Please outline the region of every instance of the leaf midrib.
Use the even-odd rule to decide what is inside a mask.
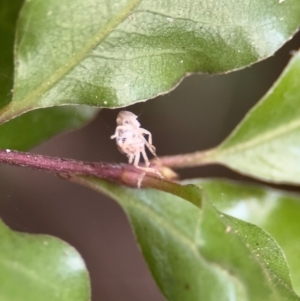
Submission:
[[[125,208],[128,208],[132,207],[136,209],[147,217],[152,216],[152,219],[156,221],[157,224],[162,226],[169,234],[176,238],[180,240],[182,245],[186,245],[191,253],[199,260],[204,264],[207,263],[212,263],[218,266],[222,271],[225,268],[215,260],[211,261],[203,257],[195,241],[191,239],[181,231],[178,227],[171,223],[154,210],[142,203],[134,201],[126,204],[121,200]],[[264,268],[264,264],[259,258],[255,256],[252,250],[246,246],[245,242],[237,234],[237,239],[241,241],[241,242],[250,253],[252,258],[257,264],[261,269],[266,278],[267,283],[271,291],[275,293],[277,297],[280,297],[278,290],[274,288],[274,283],[272,279],[272,274],[276,279],[281,280],[275,273],[270,273]],[[286,289],[297,297],[298,297],[295,293],[289,286],[287,287],[285,286]],[[226,226],[229,226],[225,223],[224,223],[221,218],[221,222]],[[239,277],[235,276],[239,279]]]
[[[159,213],[142,203],[138,202],[135,201],[130,204],[125,204],[122,200],[121,202],[125,208],[129,208],[131,207],[136,209],[147,217],[152,216],[152,220],[155,220],[157,224],[161,225],[169,234],[178,239],[181,243],[181,244],[186,246],[186,249],[189,249],[198,259],[200,258],[203,262],[205,261],[201,254],[200,253],[194,241],[187,235],[176,226],[172,223],[169,222],[166,218],[162,217]]]
[[[165,229],[167,233],[176,238],[180,241],[181,245],[186,246],[186,249],[190,251],[202,264],[206,265],[210,265],[212,263],[217,266],[222,270],[227,270],[220,264],[214,260],[209,260],[202,255],[197,245],[197,241],[191,237],[187,235],[176,226],[172,223],[171,223],[162,216],[158,212],[131,196],[131,201],[123,201],[124,197],[129,197],[123,193],[121,197],[118,194],[118,192],[113,192],[113,187],[108,187],[96,185],[87,180],[83,178],[77,178],[81,184],[83,184],[99,192],[105,193],[108,196],[115,200],[123,207],[125,211],[131,207],[137,210],[149,219],[149,217]],[[272,279],[272,275],[277,276],[274,274],[268,273],[264,268],[264,264],[253,254],[252,250],[249,249],[243,241],[242,243],[249,251],[253,259],[260,267],[262,271],[266,278],[268,286],[272,292],[279,296],[279,292],[274,287]],[[289,286],[287,289],[298,297],[292,289]],[[221,218],[221,222],[226,226],[229,226],[227,225]],[[241,239],[238,235],[237,238],[239,240]],[[235,275],[235,276],[238,280],[240,278]],[[199,221],[196,222],[198,225]],[[235,227],[232,225],[234,229]]]
[[[41,83],[33,92],[29,94],[24,98],[20,100],[16,101],[13,98],[13,102],[22,102],[25,107],[29,108],[31,103],[32,103],[43,94],[46,92],[58,82],[82,61],[85,59],[86,55],[111,33],[113,30],[115,28],[125,20],[135,8],[139,5],[142,0],[131,0],[123,9],[102,28],[87,42],[85,46],[81,48],[81,51],[78,51],[77,54],[72,56],[69,61],[60,68],[55,71],[52,75]],[[20,107],[20,104],[17,105]],[[37,108],[38,106],[34,107]]]
[[[278,127],[272,131],[267,132],[261,135],[256,136],[256,137],[245,142],[240,143],[230,147],[222,149],[222,144],[217,148],[215,153],[213,154],[216,158],[217,161],[219,156],[224,156],[234,154],[240,152],[242,152],[249,149],[268,142],[277,138],[290,132],[292,132],[300,128],[300,119],[299,119],[279,127]]]

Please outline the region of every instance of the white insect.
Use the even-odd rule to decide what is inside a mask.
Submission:
[[[134,114],[128,111],[120,111],[116,119],[117,127],[114,135],[111,136],[111,139],[116,139],[116,143],[119,151],[127,156],[130,164],[133,164],[137,168],[142,170],[145,172],[149,172],[155,173],[162,177],[160,173],[156,169],[148,167],[151,166],[146,153],[145,145],[153,155],[157,158],[155,151],[156,150],[152,143],[152,137],[151,133],[147,130],[140,127],[141,126],[137,119],[138,117]],[[138,165],[142,154],[146,167],[142,167]],[[139,186],[145,173],[139,181],[138,186]],[[143,135],[148,135],[148,142],[144,136]]]

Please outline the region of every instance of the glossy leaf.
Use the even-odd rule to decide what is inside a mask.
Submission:
[[[275,241],[265,232],[256,226],[222,214],[215,209],[209,202],[204,202],[204,213],[199,238],[201,245],[201,250],[207,260],[221,266],[238,279],[244,284],[249,300],[273,300],[300,300],[300,298],[292,291],[289,275],[289,271],[282,252]]]
[[[300,4],[298,0],[281,1],[275,0],[211,1],[191,0],[184,1],[128,0],[115,1],[103,0],[51,0],[47,1],[27,0],[21,13],[18,31],[15,85],[13,101],[2,112],[0,118],[2,122],[32,109],[67,104],[86,104],[112,108],[124,106],[167,92],[175,86],[183,76],[190,72],[218,73],[241,68],[271,55],[290,38],[300,25]]]
[[[294,290],[300,295],[300,263],[299,259],[300,249],[300,218],[300,195],[287,193],[264,187],[254,186],[236,183],[223,180],[210,180],[208,181],[193,181],[193,183],[198,183],[205,192],[206,196],[213,201],[218,210],[242,220],[253,223],[270,233],[276,240],[285,253],[291,275]],[[257,245],[257,249],[261,249],[261,245]]]
[[[44,235],[33,235],[20,233],[12,231],[0,221],[0,300],[8,301],[88,301],[90,296],[89,279],[83,260],[73,247],[56,238]]]
[[[218,162],[242,173],[264,180],[279,183],[285,183],[300,184],[300,178],[300,85],[300,52],[297,52],[278,80],[258,104],[250,111],[233,132],[222,144],[210,153],[211,161]]]
[[[150,189],[132,189],[110,184],[99,179],[78,177],[76,181],[106,194],[116,200],[126,212],[145,258],[154,277],[162,291],[169,301],[183,300],[187,301],[244,300],[259,301],[300,300],[298,296],[292,291],[288,269],[283,254],[275,241],[265,232],[256,226],[236,219],[219,212],[204,198],[202,210],[183,199],[169,193]],[[199,191],[195,192],[194,186],[185,186],[187,190],[186,195],[194,194],[199,197]],[[256,247],[258,242],[260,247]]]
[[[0,148],[9,148],[21,150],[28,149],[62,131],[69,130],[80,126],[91,119],[96,113],[95,109],[83,106],[75,107],[71,107],[65,106],[65,107],[45,109],[31,112],[0,126]],[[13,48],[16,25],[16,21],[21,5],[24,1],[16,0],[12,1],[8,0],[0,0],[0,39],[1,43],[0,54],[0,108],[7,104],[12,100],[13,75]]]

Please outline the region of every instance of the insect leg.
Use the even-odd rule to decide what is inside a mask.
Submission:
[[[144,160],[145,162],[146,167],[150,166],[150,163],[148,159],[147,155],[145,151],[145,150],[144,148],[141,152]]]
[[[150,145],[147,141],[146,145],[149,150],[153,155],[155,157],[158,159],[158,158],[155,152],[156,149],[155,148],[151,143]]]
[[[118,137],[120,133],[118,133],[122,130],[127,129],[127,127],[125,126],[117,126],[116,130],[115,131],[114,135],[113,135],[109,138],[114,139]]]
[[[148,130],[141,128],[140,127],[140,132],[144,133],[144,134],[148,135],[148,141],[151,146],[152,144],[152,135]]]
[[[137,166],[140,158],[140,153],[138,153],[138,160],[137,157],[135,159],[134,166],[139,169],[144,171],[144,173],[142,173],[138,180],[138,186],[140,189],[140,185],[144,177],[146,172],[154,173],[158,175],[160,178],[164,178],[163,177],[159,171],[154,168],[149,167],[150,163],[145,152],[145,150],[141,151],[143,157],[145,161],[146,167]]]
[[[134,154],[130,154],[128,158],[130,158],[128,160],[130,165],[131,163],[132,165],[132,163],[134,159],[135,154],[134,156]]]
[[[117,136],[117,130],[116,130],[114,135],[110,136],[110,139],[114,139],[117,138],[118,134]]]
[[[138,179],[137,183],[137,187],[140,188],[141,188],[141,184],[143,180],[145,175],[146,175],[146,172],[145,171],[141,173]]]
[[[137,152],[135,155],[135,157],[133,165],[138,168],[141,168],[138,166],[140,159],[140,152]]]

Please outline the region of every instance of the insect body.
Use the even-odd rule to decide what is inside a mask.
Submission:
[[[155,173],[161,176],[159,172],[155,169],[149,167],[150,163],[147,156],[145,148],[145,145],[153,155],[157,158],[155,151],[155,148],[152,144],[152,136],[150,132],[145,129],[141,128],[136,115],[128,111],[120,111],[117,117],[117,127],[115,133],[110,139],[116,139],[116,143],[120,152],[125,154],[129,158],[129,163],[142,170],[146,172],[150,172]],[[142,154],[146,167],[142,167],[138,165]],[[144,137],[148,134],[148,140]]]

